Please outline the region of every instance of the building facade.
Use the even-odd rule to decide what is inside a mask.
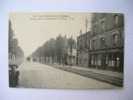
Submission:
[[[90,56],[89,61],[89,66],[87,67],[92,67],[100,69],[108,69],[116,71],[118,71],[122,72],[123,71],[124,53],[123,55],[124,47],[124,28],[123,15],[121,14],[114,14],[116,13],[110,14],[105,13],[99,14],[97,13],[92,15],[92,33],[90,37],[90,43],[89,52],[88,52]]]
[[[110,14],[106,13],[93,13],[91,19],[91,28],[90,32],[87,32],[83,34],[79,34],[81,35],[77,37],[77,65],[83,67],[88,67],[93,68],[110,70],[122,72],[123,71],[124,53],[124,18],[122,14],[114,13]]]
[[[77,37],[77,65],[79,66],[88,67],[89,63],[89,35],[92,33],[88,32],[87,33],[83,33],[83,35],[81,32],[81,35]]]

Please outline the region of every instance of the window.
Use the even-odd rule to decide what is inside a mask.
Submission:
[[[102,19],[101,24],[102,30],[105,30],[105,21],[103,20]]]
[[[95,22],[93,25],[93,34],[96,34],[97,32],[97,26],[98,22]]]
[[[92,49],[95,49],[95,40],[92,40],[92,46],[91,44]]]
[[[92,49],[91,39],[90,41],[89,39],[89,48]]]
[[[117,15],[114,16],[114,21],[115,25],[117,25],[119,21],[119,16]]]
[[[105,38],[102,37],[100,40],[100,43],[102,48],[105,47]]]
[[[119,42],[119,38],[118,34],[114,34],[113,37],[113,45],[117,45]]]

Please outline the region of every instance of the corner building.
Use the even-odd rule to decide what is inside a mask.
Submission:
[[[123,71],[124,53],[123,54],[124,50],[124,16],[122,14],[116,13],[109,14],[107,13],[94,13],[92,16],[92,31],[90,36],[89,43],[90,43],[89,48],[88,55],[89,53],[89,62],[88,67],[91,67],[99,69],[104,69],[116,71],[122,72]]]

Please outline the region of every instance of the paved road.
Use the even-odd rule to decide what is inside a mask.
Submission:
[[[97,88],[117,88],[116,86],[112,85],[102,82],[89,78],[85,77],[72,73],[68,72],[58,69],[54,68],[50,66],[37,63],[31,62],[25,62],[20,66],[19,71],[20,69],[19,83],[19,87],[38,88],[71,88],[78,89]]]

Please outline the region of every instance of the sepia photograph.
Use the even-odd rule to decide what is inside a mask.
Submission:
[[[8,65],[9,87],[14,88],[30,88],[53,89],[120,89],[124,87],[124,35],[124,15],[121,13],[107,13],[71,12],[13,12],[9,14],[8,27],[8,57],[9,61]]]

